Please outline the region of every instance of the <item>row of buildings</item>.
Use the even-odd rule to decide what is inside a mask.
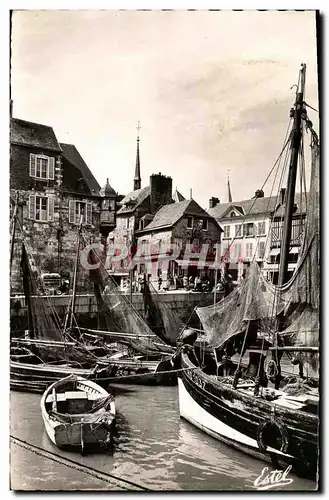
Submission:
[[[40,273],[58,273],[68,278],[72,277],[77,250],[78,229],[81,222],[84,244],[102,243],[107,250],[120,246],[127,249],[120,258],[105,261],[108,270],[120,284],[133,274],[147,273],[152,281],[157,281],[160,274],[164,281],[169,274],[180,276],[214,275],[215,269],[214,264],[220,250],[220,257],[228,264],[233,280],[238,280],[254,257],[262,267],[270,280],[277,280],[284,206],[284,191],[277,197],[264,197],[263,191],[257,191],[249,200],[233,201],[228,183],[228,203],[221,203],[217,197],[210,198],[207,209],[202,208],[191,196],[186,200],[177,189],[173,190],[172,178],[160,173],[151,175],[147,186],[142,187],[139,136],[137,142],[135,172],[132,184],[133,190],[125,195],[119,195],[109,184],[108,180],[102,189],[75,146],[59,142],[52,127],[14,118],[10,116],[10,197],[12,214],[16,206],[19,230],[15,231],[13,250],[11,281],[12,293],[18,293],[21,289],[20,260],[22,235]],[[293,238],[289,268],[291,274],[295,268],[302,238],[305,216],[305,199],[296,195],[294,219]],[[88,290],[88,273],[81,271],[80,283],[81,289]],[[145,252],[132,268],[132,260],[141,247]],[[179,248],[179,252],[170,258],[170,247]],[[198,265],[201,258],[204,265]]]

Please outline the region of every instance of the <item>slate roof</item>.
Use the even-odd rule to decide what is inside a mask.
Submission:
[[[279,194],[279,196],[266,197],[246,200],[228,203],[222,203],[215,206],[214,208],[208,209],[208,214],[215,218],[217,220],[224,218],[230,218],[228,213],[226,216],[225,213],[231,207],[236,209],[241,212],[241,208],[243,210],[242,215],[247,214],[250,216],[266,214],[272,214],[279,203],[281,199]],[[294,215],[300,214],[300,206],[301,198],[300,193],[295,193],[295,202],[297,205],[297,210]],[[279,216],[284,213],[282,206],[274,215]],[[305,213],[305,198],[303,195],[302,205],[303,203],[302,212]]]
[[[173,195],[173,199],[175,203],[178,203],[185,200],[184,196],[177,190],[177,187]]]
[[[150,186],[149,186],[136,190],[135,190],[127,194],[120,202],[121,207],[117,213],[118,215],[127,213],[134,212],[138,207],[150,194]]]
[[[61,152],[61,148],[57,140],[56,136],[52,127],[27,121],[15,118],[11,118],[10,123],[10,140],[11,144],[34,147],[42,149],[52,150],[57,152]]]
[[[115,191],[109,183],[109,180],[108,177],[105,185],[100,191],[101,196],[113,196],[117,197],[117,193]]]
[[[80,171],[82,176],[91,192],[96,192],[94,193],[99,194],[100,186],[87,165],[83,159],[75,146],[71,144],[60,143],[63,152],[63,156],[74,166]]]
[[[155,230],[164,227],[172,227],[180,219],[184,216],[188,216],[188,215],[201,217],[206,218],[210,218],[208,213],[203,209],[193,200],[183,200],[183,201],[162,206],[156,213],[152,222],[145,227],[141,232],[145,232],[151,230]]]

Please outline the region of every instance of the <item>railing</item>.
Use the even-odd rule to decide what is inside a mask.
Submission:
[[[292,221],[291,242],[291,246],[301,246],[303,239],[305,220],[301,222],[300,218]],[[272,223],[270,237],[270,244],[271,248],[280,248],[281,246],[282,237],[283,225],[282,221],[276,221]]]

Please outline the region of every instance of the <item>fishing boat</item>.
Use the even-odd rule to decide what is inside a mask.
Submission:
[[[22,243],[22,249],[21,266],[23,278],[23,285],[28,317],[28,329],[20,336],[11,338],[10,359],[10,387],[14,390],[37,392],[43,392],[49,384],[61,379],[71,373],[108,385],[106,378],[109,366],[106,356],[114,351],[98,338],[95,344],[95,337],[87,336],[89,338],[73,338],[67,328],[62,326],[60,319],[53,307],[49,296],[43,293],[42,282],[39,278],[38,271],[33,259],[32,253],[24,237],[24,233],[21,227]],[[14,216],[11,249],[11,262],[12,260],[15,231],[16,225],[20,226],[20,222],[16,220],[16,203]],[[68,309],[65,323],[72,323],[74,316],[74,306]],[[75,286],[71,300],[75,301]],[[75,284],[76,280],[76,264],[75,275]]]
[[[176,355],[177,367],[181,368],[178,383],[180,416],[215,438],[242,451],[272,464],[278,469],[290,466],[300,475],[314,477],[318,473],[319,441],[319,262],[319,168],[320,150],[318,137],[308,116],[304,96],[306,66],[302,64],[294,108],[290,111],[291,133],[284,147],[290,147],[290,153],[283,167],[289,166],[281,238],[279,281],[277,286],[268,281],[255,261],[251,263],[244,280],[227,296],[212,306],[195,309],[201,322],[208,348],[205,352],[195,341],[197,337],[196,332],[186,328],[179,340]],[[290,248],[297,170],[303,168],[305,158],[302,151],[305,130],[311,134],[311,176],[303,241],[295,273],[288,279],[288,259]]]
[[[60,448],[67,447],[80,448],[82,452],[88,447],[93,446],[108,447],[111,443],[115,421],[115,405],[114,398],[104,389],[95,383],[82,377],[72,374],[48,386],[41,399],[41,411],[46,431],[51,441]]]

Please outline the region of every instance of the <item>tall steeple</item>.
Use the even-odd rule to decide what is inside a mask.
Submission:
[[[137,190],[141,188],[141,184],[140,165],[139,144],[140,139],[139,138],[139,130],[141,129],[140,122],[139,120],[136,128],[137,130],[137,143],[136,162],[135,170],[134,183],[134,190]]]
[[[232,197],[230,185],[229,174],[229,169],[228,172],[228,202],[232,202]]]

